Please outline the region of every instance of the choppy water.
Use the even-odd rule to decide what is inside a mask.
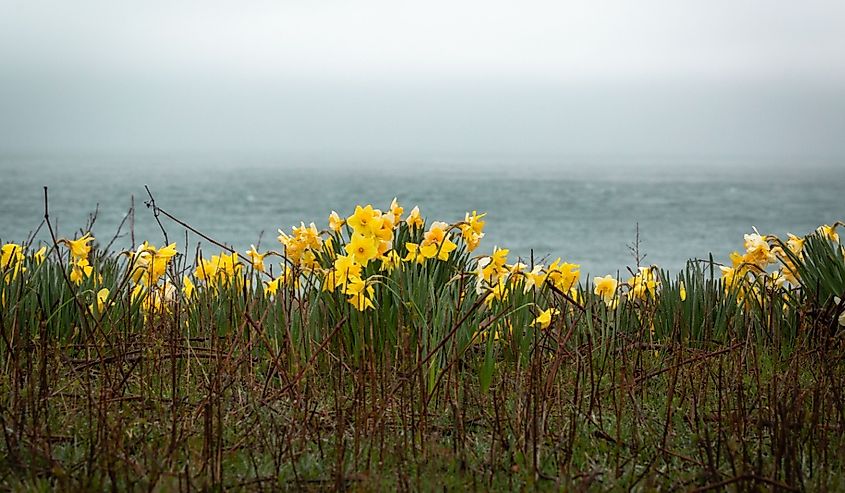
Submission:
[[[761,233],[806,233],[820,224],[845,219],[845,161],[781,160],[777,162],[761,160],[575,158],[427,159],[198,156],[154,157],[123,156],[69,157],[0,156],[0,240],[22,240],[38,225],[43,214],[43,185],[49,186],[51,216],[57,220],[60,235],[73,235],[99,203],[94,234],[104,242],[113,236],[134,195],[137,208],[135,227],[136,244],[145,238],[159,245],[163,238],[149,210],[143,206],[148,183],[160,206],[214,238],[243,250],[263,236],[262,244],[275,246],[276,230],[306,221],[324,228],[331,209],[348,215],[357,203],[386,207],[395,195],[407,209],[419,204],[424,217],[452,222],[463,218],[465,212],[475,210],[488,212],[487,234],[479,251],[487,252],[495,245],[511,248],[512,253],[539,258],[549,255],[582,264],[583,273],[602,274],[621,270],[634,262],[629,249],[639,223],[640,247],[647,261],[677,271],[688,257],[705,258],[710,253],[723,260],[731,250],[742,248],[742,235],[756,226]],[[182,246],[186,238],[180,226],[162,219],[170,237]],[[129,235],[116,240],[116,248],[130,248]]]

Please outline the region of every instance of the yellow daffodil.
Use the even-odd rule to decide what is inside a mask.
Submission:
[[[416,229],[424,227],[424,222],[420,214],[419,207],[415,206],[411,211],[406,219],[406,223],[411,230]]]
[[[225,273],[227,279],[230,280],[239,275],[242,267],[242,265],[239,259],[237,252],[233,252],[230,254],[221,254],[220,259],[220,270]]]
[[[306,227],[303,221],[298,228],[293,228],[293,233],[304,246],[309,249],[319,251],[322,245],[322,241],[315,223],[311,223]]]
[[[323,241],[314,223],[306,227],[302,221],[300,227],[292,227],[292,235],[287,235],[280,229],[278,239],[285,248],[285,255],[293,264],[297,265],[305,270],[313,268],[313,260],[315,257],[314,252],[320,252],[322,249]]]
[[[658,283],[654,275],[654,267],[640,267],[638,273],[627,281],[630,288],[629,295],[635,299],[646,300],[649,296],[653,299],[656,295],[656,290],[658,286]]]
[[[184,296],[186,300],[192,300],[194,295],[195,290],[195,286],[191,279],[187,276],[183,276],[182,283],[182,291]]]
[[[775,262],[776,258],[771,249],[766,239],[756,231],[752,234],[748,234],[744,235],[744,245],[746,252],[743,256],[744,262],[758,267],[763,270],[770,264]]]
[[[342,278],[344,282],[350,277],[357,277],[361,275],[362,266],[354,261],[354,257],[348,256],[338,255],[334,263],[334,268]]]
[[[494,247],[493,252],[490,258],[492,265],[498,269],[502,268],[506,265],[507,261],[507,257],[509,253],[509,249],[501,249],[497,247]]]
[[[33,259],[35,263],[40,265],[45,259],[47,248],[46,246],[43,246],[33,254]]]
[[[540,313],[531,324],[532,326],[544,329],[548,328],[551,323],[552,317],[559,315],[559,310],[555,308],[550,308],[540,312]]]
[[[332,237],[329,237],[324,240],[323,245],[323,251],[330,257],[335,257],[334,241]]]
[[[130,269],[132,269],[131,275],[133,282],[139,282],[148,271],[156,248],[145,241],[144,243],[139,246],[137,250],[133,252],[131,250],[128,254],[130,258]]]
[[[436,247],[437,256],[438,260],[447,261],[451,252],[457,249],[457,245],[453,242],[447,238],[439,246],[435,245],[430,245]],[[427,246],[422,247],[426,248]]]
[[[342,286],[347,283],[350,278],[359,277],[363,267],[355,261],[352,255],[346,256],[338,255],[334,263],[333,268],[327,271],[323,280],[323,285],[322,289],[325,291],[334,291],[338,286]]]
[[[492,305],[494,301],[506,302],[509,292],[506,282],[499,282],[490,288],[484,302],[486,303],[488,307]]]
[[[471,216],[468,212],[465,216],[464,224],[461,225],[461,231],[463,239],[467,246],[468,251],[472,252],[476,249],[484,235],[483,230],[485,223],[482,219],[487,213],[478,215],[477,211],[473,211]]]
[[[97,293],[95,302],[89,308],[92,312],[100,314],[104,312],[107,300],[109,296],[110,292],[108,288],[101,288]],[[96,305],[96,310],[94,309]]]
[[[610,275],[607,275],[603,277],[595,277],[594,282],[595,288],[594,293],[602,298],[606,305],[612,306],[616,297],[616,292],[618,285],[618,281]]]
[[[167,268],[172,258],[177,254],[175,242],[156,250],[153,257],[151,269],[151,282],[154,283],[165,274]]]
[[[435,244],[431,244],[427,245],[420,245],[419,252],[422,257],[426,259],[432,259],[438,256],[438,246]]]
[[[345,287],[345,294],[349,295],[348,302],[354,306],[359,311],[364,311],[368,309],[375,308],[371,298],[374,296],[374,288],[368,285],[367,281],[355,276],[349,280]]]
[[[746,271],[739,267],[732,267],[720,266],[724,288],[726,293],[730,293],[731,290],[738,287],[742,287],[742,283],[746,276]]]
[[[265,272],[264,257],[267,255],[257,252],[255,245],[251,245],[251,248],[246,253],[250,258],[253,267],[256,271],[261,272]]]
[[[403,207],[400,206],[395,196],[391,202],[389,209],[389,213],[393,216],[392,224],[397,225],[402,221],[401,217],[404,211]]]
[[[446,231],[448,228],[448,224],[440,221],[434,221],[431,225],[428,231],[424,233],[423,245],[434,244],[438,244],[442,243],[446,236]]]
[[[538,289],[542,287],[546,279],[546,275],[543,271],[544,267],[543,265],[535,265],[531,271],[525,272],[523,274],[525,279],[524,286],[524,292],[526,293],[531,290],[536,288]]]
[[[335,211],[331,211],[328,220],[329,227],[332,231],[336,232],[340,232],[345,222]]]
[[[4,244],[0,250],[0,271],[6,271],[8,277],[14,278],[18,272],[24,272],[23,263],[25,258],[22,246],[14,243],[7,243],[9,244]]]
[[[93,267],[89,263],[87,259],[83,258],[72,264],[72,268],[70,276],[71,281],[78,285],[82,283],[84,279],[89,278],[93,271]]]
[[[292,269],[288,266],[280,276],[270,281],[265,281],[264,286],[264,293],[268,296],[275,296],[280,286],[291,286],[295,289],[299,287],[298,279]]]
[[[276,278],[270,281],[264,281],[264,294],[267,296],[275,296],[278,290],[281,278]]]
[[[787,245],[791,252],[800,257],[802,255],[804,246],[806,240],[804,238],[800,238],[790,233],[788,233]]]
[[[358,263],[365,267],[367,266],[368,262],[378,256],[378,245],[373,237],[356,232],[352,236],[351,240],[345,247],[345,251]]]
[[[457,248],[457,245],[449,239],[447,232],[449,227],[447,223],[443,222],[433,222],[429,230],[424,235],[424,239],[421,245],[421,253],[427,258],[432,258],[435,254],[438,259],[444,261],[448,260],[449,254]],[[433,245],[434,249],[430,249]]]
[[[486,213],[478,214],[477,211],[473,211],[471,215],[468,212],[465,216],[465,221],[466,225],[470,227],[474,233],[481,235],[483,231],[485,225],[485,221],[481,220],[486,216]]]
[[[146,296],[148,289],[144,285],[140,284],[136,284],[132,290],[130,296],[130,303],[134,305],[135,303],[139,302],[143,302]]]
[[[819,233],[826,237],[831,241],[838,243],[839,241],[839,236],[836,231],[837,223],[832,226],[826,224],[821,226],[817,230]]]
[[[314,270],[319,267],[319,262],[317,256],[313,250],[309,249],[304,251],[300,257],[299,267],[302,272],[306,274],[310,274]]]
[[[405,245],[407,252],[406,256],[403,259],[403,261],[408,262],[415,262],[419,264],[423,264],[427,258],[422,253],[419,244],[410,242],[407,242]]]
[[[367,236],[373,235],[377,230],[381,228],[381,212],[368,204],[363,209],[360,205],[356,206],[355,212],[347,218],[347,223],[353,230],[356,233]]]
[[[200,263],[196,268],[194,272],[194,277],[210,286],[214,286],[218,283],[225,285],[240,282],[240,276],[243,265],[240,261],[237,252],[230,252],[212,256],[211,261],[200,257]]]
[[[573,301],[578,304],[582,304],[582,298],[580,292],[577,287],[572,287],[569,292],[569,296],[572,300]]]
[[[682,302],[686,300],[687,296],[685,285],[683,281],[681,281],[679,285],[679,295],[680,299]]]
[[[175,242],[159,249],[145,241],[135,252],[128,252],[131,259],[132,278],[133,282],[142,282],[150,286],[155,285],[164,274],[171,260],[177,254]]]
[[[212,281],[216,278],[219,264],[219,257],[215,255],[210,261],[204,258],[199,258],[199,265],[195,268],[194,277],[201,281],[203,281],[207,283]]]
[[[67,239],[61,240],[66,244],[70,251],[72,258],[76,260],[87,258],[91,250],[89,243],[95,239],[90,233],[86,233],[84,236],[76,240],[69,240]]]
[[[547,280],[558,289],[564,293],[568,292],[578,283],[580,276],[580,265],[563,262],[558,258],[547,268]]]
[[[394,250],[391,250],[386,254],[381,257],[381,271],[386,271],[390,274],[394,270],[401,265],[402,260],[398,253]]]

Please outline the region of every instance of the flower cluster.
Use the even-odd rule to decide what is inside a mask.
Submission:
[[[178,254],[175,242],[160,248],[146,241],[126,254],[130,303],[141,306],[146,315],[171,312],[178,299],[193,300],[200,294],[220,297],[228,288],[254,293],[271,302],[283,297],[311,295],[350,306],[361,313],[381,307],[401,291],[416,288],[419,277],[440,275],[434,290],[453,279],[475,278],[475,293],[483,310],[505,313],[528,306],[534,320],[491,322],[490,331],[478,330],[478,340],[498,339],[519,324],[547,330],[561,315],[560,305],[553,306],[554,299],[583,304],[590,301],[581,288],[581,266],[560,260],[528,265],[518,260],[509,263],[509,250],[495,246],[489,254],[471,257],[484,237],[486,213],[467,212],[462,220],[452,223],[437,221],[427,223],[416,206],[407,214],[395,197],[384,211],[370,205],[357,205],[348,217],[331,210],[324,231],[312,223],[292,227],[289,234],[279,229],[280,251],[261,251],[254,245],[242,254],[231,249],[205,259],[200,253],[195,264],[178,273],[172,263]],[[730,254],[730,265],[720,266],[724,292],[746,303],[770,289],[797,289],[801,284],[800,266],[804,265],[806,238],[789,234],[785,241],[755,231],[744,236],[744,251]],[[613,311],[624,301],[637,310],[647,308],[660,298],[664,282],[683,303],[688,297],[683,281],[672,287],[656,266],[638,267],[624,283],[612,275],[592,278],[592,295]],[[87,282],[90,312],[102,315],[114,297],[91,261],[93,236],[88,232],[78,239],[61,239],[69,261],[67,277],[75,286]],[[9,243],[0,250],[0,278],[7,283],[45,259],[46,246],[27,257],[25,246]],[[817,234],[838,245],[837,223],[818,227]],[[280,273],[274,276],[272,258],[280,258]]]
[[[67,247],[70,253],[71,263],[72,268],[70,275],[70,280],[78,285],[82,283],[87,278],[91,277],[93,270],[88,258],[92,247],[90,244],[95,238],[89,233],[87,233],[79,239],[73,240],[65,239],[61,240]]]
[[[3,245],[0,251],[0,273],[2,273],[5,281],[8,282],[15,279],[20,272],[25,272],[26,268],[24,267],[25,257],[22,246],[18,244],[10,243]],[[44,248],[42,248],[41,254],[43,259],[43,252]]]
[[[128,252],[130,263],[130,279],[134,285],[131,296],[132,302],[140,304],[146,314],[160,313],[166,310],[176,301],[176,286],[165,276],[173,258],[178,254],[175,242],[160,248],[145,241],[134,251]],[[97,302],[101,312],[104,302],[100,301],[102,290],[97,294]],[[108,297],[108,291],[104,297]]]
[[[800,275],[795,261],[803,261],[806,238],[802,238],[789,233],[785,242],[772,235],[766,236],[760,235],[755,228],[754,233],[744,235],[745,253],[734,252],[730,254],[731,266],[720,266],[725,292],[735,292],[739,302],[746,301],[749,295],[760,297],[760,282],[779,288],[785,285],[798,286],[800,282]],[[840,242],[835,226],[823,225],[816,229],[819,234],[835,243]],[[771,265],[780,263],[780,267],[770,273],[768,269]]]

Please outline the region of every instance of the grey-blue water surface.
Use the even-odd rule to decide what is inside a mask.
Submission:
[[[478,253],[488,253],[494,245],[509,248],[514,255],[558,258],[582,265],[582,272],[598,275],[620,271],[635,263],[629,248],[639,224],[640,246],[646,262],[676,271],[690,258],[706,258],[710,252],[723,261],[731,251],[742,248],[743,235],[755,227],[763,234],[807,233],[818,225],[845,219],[845,160],[706,158],[447,158],[432,159],[289,156],[187,155],[163,156],[58,156],[0,155],[0,240],[23,241],[43,217],[43,185],[49,187],[51,217],[58,222],[59,235],[72,235],[85,225],[88,215],[100,205],[93,233],[104,243],[111,239],[130,206],[130,197],[134,195],[136,207],[135,238],[159,244],[164,240],[151,212],[144,207],[145,184],[150,186],[159,206],[217,240],[243,250],[260,240],[265,248],[276,247],[277,229],[313,220],[322,229],[331,210],[348,215],[357,203],[386,208],[395,195],[407,210],[418,204],[425,218],[452,222],[462,219],[467,211],[488,212],[486,234]],[[171,240],[184,247],[184,229],[162,217]],[[188,239],[192,250],[200,240],[204,251],[216,249],[192,234]],[[116,250],[132,247],[128,234],[115,242]]]

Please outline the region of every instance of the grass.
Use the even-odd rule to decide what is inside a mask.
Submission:
[[[0,276],[2,340],[0,344],[0,487],[9,490],[324,490],[514,490],[836,490],[845,488],[845,366],[839,298],[845,294],[845,262],[841,245],[823,231],[808,235],[800,251],[773,237],[765,238],[767,263],[796,278],[790,285],[759,269],[760,243],[748,245],[733,282],[714,262],[692,262],[676,275],[650,268],[604,297],[567,267],[543,265],[541,283],[526,289],[533,262],[521,269],[469,250],[468,218],[443,229],[457,247],[441,260],[446,241],[435,241],[434,258],[407,261],[391,271],[375,259],[332,291],[323,288],[356,229],[348,225],[319,234],[334,244],[309,247],[316,259],[308,260],[293,234],[280,252],[265,254],[290,270],[278,276],[244,256],[228,265],[202,262],[203,251],[122,255],[96,246],[83,256],[93,268],[77,282],[69,278],[80,260],[56,237],[42,262],[28,246],[9,254]],[[391,229],[392,246],[400,257],[408,257],[407,243],[425,244],[427,227],[396,222]],[[363,309],[351,286],[358,279],[373,307]],[[546,328],[534,320],[546,309],[557,310]],[[495,274],[479,282],[484,263]],[[157,276],[152,266],[156,257],[164,267]],[[280,278],[275,293],[262,288]],[[185,293],[186,283],[197,284],[194,293]],[[157,217],[168,213],[151,203]]]

